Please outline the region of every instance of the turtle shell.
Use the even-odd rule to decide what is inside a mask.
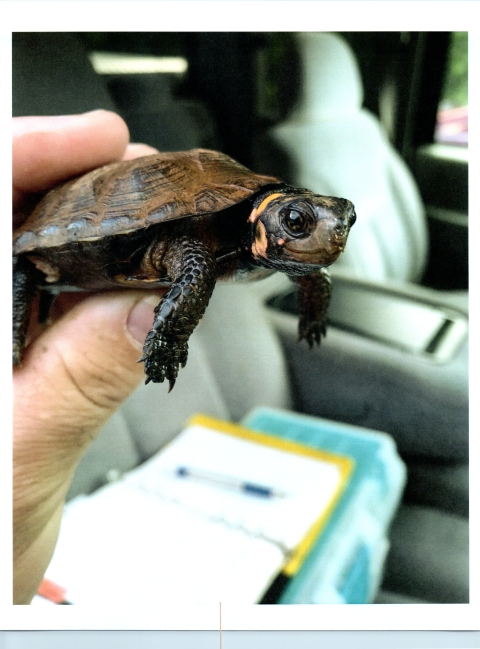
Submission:
[[[240,202],[267,185],[281,183],[277,178],[256,174],[222,153],[203,149],[196,149],[192,151],[161,153],[104,166],[54,188],[44,196],[24,223],[13,234],[13,255],[40,249],[59,246],[69,242],[95,240],[108,236],[131,232],[158,223],[191,216],[200,216],[220,211]]]

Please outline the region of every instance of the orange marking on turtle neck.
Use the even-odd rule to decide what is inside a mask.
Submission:
[[[266,258],[267,256],[267,249],[268,243],[266,233],[266,229],[264,225],[261,221],[257,221],[255,235],[255,239],[252,245],[252,254],[255,259],[258,259],[259,256]]]

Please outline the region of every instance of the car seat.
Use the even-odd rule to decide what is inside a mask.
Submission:
[[[300,54],[302,83],[299,101],[289,117],[271,130],[270,136],[279,148],[287,152],[290,161],[291,177],[284,179],[322,194],[347,197],[354,202],[358,216],[357,221],[349,236],[348,245],[332,269],[332,275],[376,286],[380,290],[389,289],[429,304],[455,306],[467,313],[468,296],[466,291],[438,291],[419,286],[427,260],[428,246],[425,210],[414,178],[406,164],[388,140],[377,118],[362,107],[363,91],[359,69],[353,53],[341,36],[330,33],[304,33],[296,35]],[[467,374],[466,355],[459,364]]]

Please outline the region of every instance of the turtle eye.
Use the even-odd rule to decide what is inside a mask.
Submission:
[[[303,212],[301,212],[295,209],[289,209],[284,216],[283,220],[283,224],[290,234],[296,237],[308,234],[308,220]]]

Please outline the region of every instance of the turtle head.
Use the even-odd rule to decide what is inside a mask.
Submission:
[[[328,197],[314,194],[305,190],[296,192],[271,193],[257,203],[249,217],[252,227],[251,253],[257,263],[293,275],[310,273],[312,265],[322,267],[328,266],[336,260],[345,247],[349,231],[356,219],[354,207],[350,201],[342,198]]]

